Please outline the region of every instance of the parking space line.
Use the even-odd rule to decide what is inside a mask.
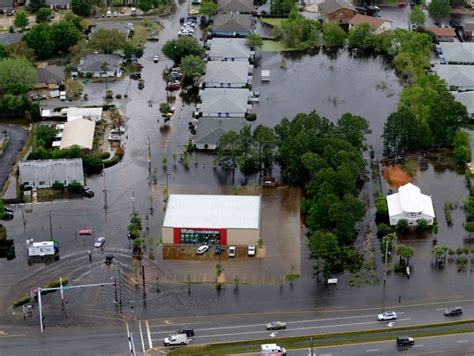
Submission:
[[[456,341],[456,343],[466,343],[470,341],[468,340],[460,340]]]
[[[377,352],[380,350],[378,349],[368,349],[370,350],[366,350],[366,352]]]
[[[142,321],[138,320],[139,329],[141,342],[142,346],[143,353],[145,354],[145,345],[144,341],[142,327],[141,322]]]
[[[153,347],[150,331],[150,328],[148,320],[145,320],[146,327],[147,331],[148,340],[149,344],[149,348],[152,349]]]

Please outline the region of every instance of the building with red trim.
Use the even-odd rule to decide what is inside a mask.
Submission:
[[[237,246],[256,245],[260,235],[261,196],[217,195],[196,195],[170,194],[162,229],[162,240],[164,245],[194,244],[199,245],[203,244],[214,245],[232,245]]]

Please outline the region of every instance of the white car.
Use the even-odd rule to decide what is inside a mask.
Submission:
[[[94,247],[99,248],[100,248],[104,245],[105,241],[105,237],[99,237],[94,244]]]
[[[397,315],[396,312],[392,311],[388,311],[378,315],[378,321],[386,321],[395,320],[397,319]]]
[[[154,63],[158,63],[159,59],[158,55],[154,55],[153,60]]]
[[[234,246],[229,246],[228,251],[228,256],[231,257],[235,257],[236,255],[236,247]]]
[[[255,256],[256,252],[256,246],[254,245],[249,245],[248,248],[248,256],[252,257]]]
[[[196,252],[198,255],[202,255],[208,251],[209,250],[209,246],[207,245],[202,245],[197,248]]]
[[[60,94],[59,98],[60,98],[61,101],[65,101],[66,99],[66,93],[65,91],[61,91]]]

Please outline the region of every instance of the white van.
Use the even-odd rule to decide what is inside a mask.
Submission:
[[[188,339],[186,334],[174,334],[176,335],[171,335],[163,340],[165,346],[178,345],[185,345],[189,343],[189,339]]]
[[[270,356],[281,356],[286,355],[286,349],[279,346],[280,345],[274,344],[262,344],[261,347],[261,355]]]

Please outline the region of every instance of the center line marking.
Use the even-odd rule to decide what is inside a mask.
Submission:
[[[460,340],[456,341],[456,343],[465,343],[470,341],[467,340]]]
[[[369,349],[371,350],[366,350],[366,352],[377,352],[380,350],[378,349]]]
[[[422,344],[418,344],[420,345],[415,345],[412,347],[417,348],[425,346]]]

